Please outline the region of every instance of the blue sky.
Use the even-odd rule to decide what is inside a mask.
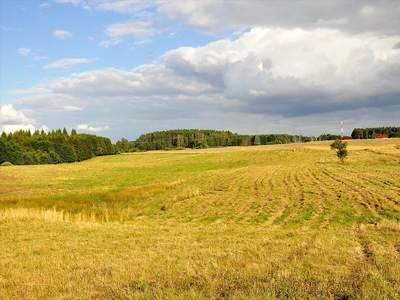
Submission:
[[[158,130],[197,128],[225,130],[242,133],[294,133],[308,135],[318,135],[322,133],[340,133],[340,120],[344,121],[346,135],[355,127],[400,126],[400,1],[145,1],[127,0],[123,1],[101,0],[9,1],[1,0],[1,53],[0,93],[1,99],[0,131],[10,132],[20,129],[53,129],[64,128],[110,137],[114,142],[123,137],[133,141],[141,134]]]

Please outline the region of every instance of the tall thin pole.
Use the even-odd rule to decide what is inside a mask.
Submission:
[[[343,134],[344,130],[343,129],[343,122],[341,119],[341,137],[343,140]]]

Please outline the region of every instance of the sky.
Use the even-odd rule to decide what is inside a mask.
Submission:
[[[361,127],[400,126],[400,1],[302,1],[298,0],[284,1],[232,1],[84,0],[25,1],[0,0],[0,56],[1,60],[0,83],[0,131],[75,129],[80,133],[89,133],[110,138],[114,142],[122,138],[134,140],[144,133],[173,129],[204,129],[227,130],[241,134],[282,133],[318,136],[323,133],[340,134],[340,123],[343,119],[345,135],[350,135],[353,129]]]

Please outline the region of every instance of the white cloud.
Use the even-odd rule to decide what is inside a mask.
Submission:
[[[157,22],[150,20],[146,21],[130,20],[129,21],[123,22],[118,23],[107,26],[105,33],[110,39],[108,40],[104,40],[98,43],[99,46],[107,48],[107,47],[121,43],[124,39],[131,38],[136,39],[136,43],[148,43],[152,41],[148,37],[158,34],[164,31],[162,25]]]
[[[145,10],[156,6],[158,1],[150,0],[125,0],[121,1],[99,0],[92,1],[76,0],[55,0],[55,2],[62,3],[70,3],[76,6],[80,5],[84,10],[91,11],[98,10],[107,11],[111,11],[123,14],[134,14],[137,16],[145,17],[154,14]]]
[[[76,6],[80,5],[84,9],[92,11],[99,10],[133,14],[136,20],[145,21],[170,19],[208,33],[217,33],[227,29],[232,30],[244,30],[254,27],[263,27],[293,29],[297,28],[312,29],[317,27],[338,28],[347,32],[358,33],[374,31],[384,33],[400,32],[399,6],[397,1],[377,1],[373,0],[355,1],[268,1],[261,0],[243,1],[199,1],[195,0],[177,1],[149,1],[130,0],[118,1],[98,0],[94,1],[72,0],[56,0],[56,2],[71,3]],[[152,29],[147,26],[147,30]]]
[[[100,1],[97,3],[97,9],[108,11],[113,11],[126,14],[127,13],[136,13],[152,5],[152,1],[136,0],[126,0],[124,1],[112,1],[114,2],[106,1]]]
[[[340,1],[262,1],[202,1],[188,0],[183,3],[179,1],[163,1],[159,2],[158,12],[166,14],[169,18],[206,32],[219,32],[226,29],[241,30],[253,27],[263,27],[292,29],[297,28],[312,29],[321,26],[332,28],[340,28],[345,31],[355,33],[377,31],[385,33],[400,32],[399,6],[397,1],[348,1],[344,2]],[[373,14],[374,18],[365,18]]]
[[[8,133],[17,131],[22,130],[26,131],[29,130],[32,132],[33,132],[36,130],[34,125],[30,124],[25,125],[21,124],[16,125],[0,124],[0,132],[4,132],[8,134]]]
[[[45,125],[43,125],[37,130],[42,131],[43,130],[45,132],[50,132],[50,128]]]
[[[1,28],[0,26],[1,30],[8,31],[22,31],[22,29],[20,28],[11,27],[1,26]]]
[[[108,48],[110,46],[115,45],[121,42],[123,40],[119,39],[115,39],[111,40],[105,40],[98,43],[98,46],[105,47],[103,48]]]
[[[41,8],[47,8],[51,7],[51,4],[49,3],[43,3],[38,6]]]
[[[35,121],[26,117],[23,112],[15,110],[12,104],[5,104],[7,105],[2,105],[0,108],[0,119],[2,124],[12,125],[29,123]]]
[[[36,123],[36,120],[27,118],[23,112],[15,109],[12,104],[8,104],[0,106],[0,132],[4,132],[8,133],[17,131],[18,130],[29,130],[34,131],[35,129],[34,123]]]
[[[34,59],[36,61],[46,60],[48,57],[44,56],[35,56]]]
[[[94,132],[96,132],[108,130],[111,128],[109,126],[99,127],[92,127],[87,124],[81,124],[77,126],[77,130],[78,129]]]
[[[53,36],[60,39],[64,40],[72,37],[72,34],[70,32],[62,30],[56,30],[53,32]]]
[[[22,47],[23,48],[19,48],[17,51],[18,54],[23,56],[27,56],[31,51],[31,49],[30,48],[26,48]]]
[[[83,110],[83,108],[75,106],[69,105],[67,105],[64,107],[66,111],[79,111]]]
[[[65,69],[70,68],[76,65],[93,62],[92,61],[94,60],[90,60],[83,58],[66,58],[59,60],[47,65],[43,66],[43,69],[50,69],[61,68]]]
[[[254,129],[254,121],[265,125],[264,132],[292,132],[291,126],[301,127],[304,134],[318,134],[325,130],[314,126],[318,123],[334,124],[340,118],[354,119],[353,124],[361,124],[363,118],[371,122],[380,120],[391,121],[397,126],[400,109],[398,102],[400,91],[397,81],[400,76],[400,23],[393,2],[385,2],[387,7],[380,2],[360,1],[346,3],[335,1],[305,2],[291,1],[290,17],[288,17],[288,2],[270,1],[184,1],[157,1],[157,13],[164,13],[181,24],[187,24],[204,32],[220,32],[225,29],[236,32],[232,40],[225,38],[200,47],[182,47],[166,52],[158,62],[139,66],[130,71],[113,68],[77,73],[50,81],[27,90],[25,98],[15,101],[16,107],[30,108],[38,120],[51,120],[61,127],[79,125],[80,129],[90,131],[109,129],[108,135],[137,130],[142,133],[163,128],[217,128],[248,133]],[[128,6],[140,14],[136,20],[109,25],[105,30],[108,39],[98,44],[105,47],[116,44],[128,38],[134,39],[130,46],[161,32],[160,26],[151,19],[151,15],[141,11],[136,1],[98,2],[85,1],[91,8],[119,12]],[[42,68],[65,68],[90,61],[86,59],[65,58]],[[374,6],[373,11],[367,12],[366,5]],[[374,18],[367,17],[365,13],[374,13]],[[25,91],[12,91],[20,94]]]
[[[59,3],[70,3],[74,5],[75,6],[79,5],[79,4],[83,3],[83,0],[53,0],[54,2]]]
[[[31,88],[23,90],[12,90],[7,92],[7,93],[15,95],[19,95],[36,94],[44,94],[50,91],[42,85],[38,85]]]
[[[108,26],[105,32],[109,36],[113,38],[134,37],[139,37],[152,35],[161,31],[153,27],[156,25],[151,22],[147,22],[131,20],[131,21],[124,22],[113,24]]]

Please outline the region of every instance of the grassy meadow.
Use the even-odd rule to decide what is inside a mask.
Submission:
[[[0,167],[0,299],[342,299],[400,299],[400,139],[347,141],[349,154],[345,164],[339,164],[327,141],[301,144],[151,152],[99,157],[88,161],[68,164]]]

